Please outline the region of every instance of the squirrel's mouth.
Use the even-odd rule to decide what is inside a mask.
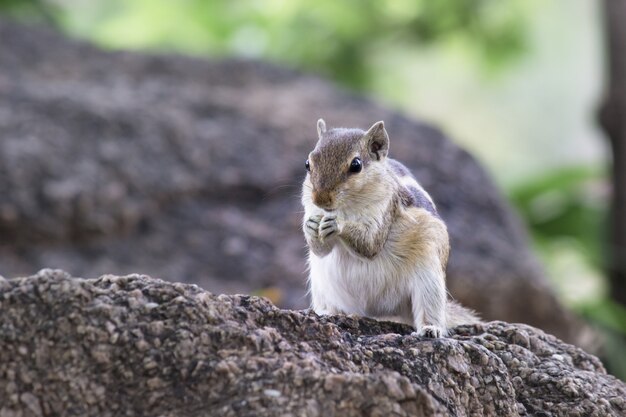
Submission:
[[[313,203],[318,207],[324,210],[331,211],[336,209],[337,203],[337,199],[335,193],[331,191],[327,190],[317,190],[313,189],[311,195]]]

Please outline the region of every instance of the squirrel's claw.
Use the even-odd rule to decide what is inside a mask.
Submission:
[[[305,222],[304,227],[304,232],[309,236],[314,239],[319,239],[319,232],[320,222],[323,216],[321,215],[313,215]]]
[[[322,240],[329,238],[338,234],[339,230],[336,220],[336,216],[324,216],[321,221],[319,225],[319,235]]]
[[[443,336],[444,332],[444,331],[441,327],[432,325],[426,325],[414,333],[421,337],[434,338],[439,338]]]

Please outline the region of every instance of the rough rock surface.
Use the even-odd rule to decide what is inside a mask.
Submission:
[[[348,316],[320,317],[311,312],[278,309],[265,299],[240,295],[214,295],[190,284],[171,283],[141,275],[119,276],[107,275],[97,279],[76,279],[59,270],[44,270],[32,277],[0,280],[0,416],[78,415],[83,416],[135,415],[304,416],[453,416],[478,415],[623,416],[626,411],[626,384],[607,374],[597,358],[529,326],[494,322],[454,329],[450,337],[435,340],[415,337],[408,326]]]
[[[194,282],[215,292],[243,292],[276,287],[283,296],[280,305],[299,309],[306,306],[304,269],[305,245],[300,229],[299,189],[304,173],[303,162],[315,143],[315,120],[322,115],[330,125],[366,127],[383,118],[391,136],[391,154],[407,164],[433,196],[452,236],[452,252],[448,269],[451,294],[486,317],[533,324],[570,341],[576,341],[578,325],[556,300],[528,247],[525,233],[485,172],[474,159],[433,128],[341,90],[325,80],[258,62],[198,60],[179,56],[152,56],[138,53],[106,52],[44,30],[31,28],[0,20],[0,272],[6,276],[27,275],[45,267],[61,268],[80,275],[141,272],[178,281]]]

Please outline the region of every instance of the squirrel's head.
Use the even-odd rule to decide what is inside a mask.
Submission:
[[[385,179],[385,164],[389,146],[389,138],[382,121],[377,122],[367,131],[341,128],[327,129],[324,120],[320,119],[317,123],[318,141],[314,150],[310,153],[305,165],[308,172],[304,185],[303,197],[322,209],[331,211],[340,208],[376,200],[388,185]]]

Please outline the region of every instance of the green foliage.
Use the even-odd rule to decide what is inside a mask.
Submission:
[[[396,0],[390,3],[371,0],[322,1],[304,0],[298,1],[274,0],[235,2],[227,0],[132,0],[94,0],[73,5],[71,1],[57,2],[59,9],[54,15],[61,28],[109,47],[174,50],[197,54],[254,56],[267,58],[324,74],[355,88],[364,88],[371,76],[368,63],[372,54],[400,43],[408,48],[440,42],[453,44],[477,56],[479,61],[490,67],[496,67],[519,55],[524,46],[524,21],[528,7],[528,0]],[[15,0],[0,0],[0,9],[16,4],[24,2]],[[29,0],[34,4],[48,6],[52,3],[44,0]]]
[[[601,334],[602,339],[602,356],[607,368],[609,372],[621,379],[626,381],[626,308],[616,303],[609,299],[605,299],[598,302],[581,306],[578,310],[586,319],[596,327]]]
[[[575,242],[581,248],[580,252],[593,267],[599,270],[604,268],[603,244],[605,237],[606,202],[604,173],[599,169],[583,166],[563,168],[528,181],[510,191],[509,196],[526,221],[538,245],[544,247],[558,239],[566,238]]]
[[[588,167],[570,167],[554,171],[520,185],[510,192],[510,197],[528,224],[541,254],[549,265],[551,261],[550,257],[551,247],[564,239],[570,242],[578,255],[600,276],[604,273],[605,262],[603,246],[606,241],[607,194],[605,174],[602,170]],[[626,308],[612,301],[605,292],[600,297],[590,297],[579,301],[572,306],[601,334],[603,348],[601,354],[609,372],[626,381]],[[572,275],[560,278],[564,280],[580,280],[580,278]]]
[[[36,3],[36,1],[13,0],[0,0],[0,10],[6,11],[10,11],[25,7],[25,6],[32,5],[32,3]]]
[[[52,24],[55,20],[53,16],[57,12],[55,8],[44,0],[0,0],[0,12],[24,20],[35,20],[46,21]]]

